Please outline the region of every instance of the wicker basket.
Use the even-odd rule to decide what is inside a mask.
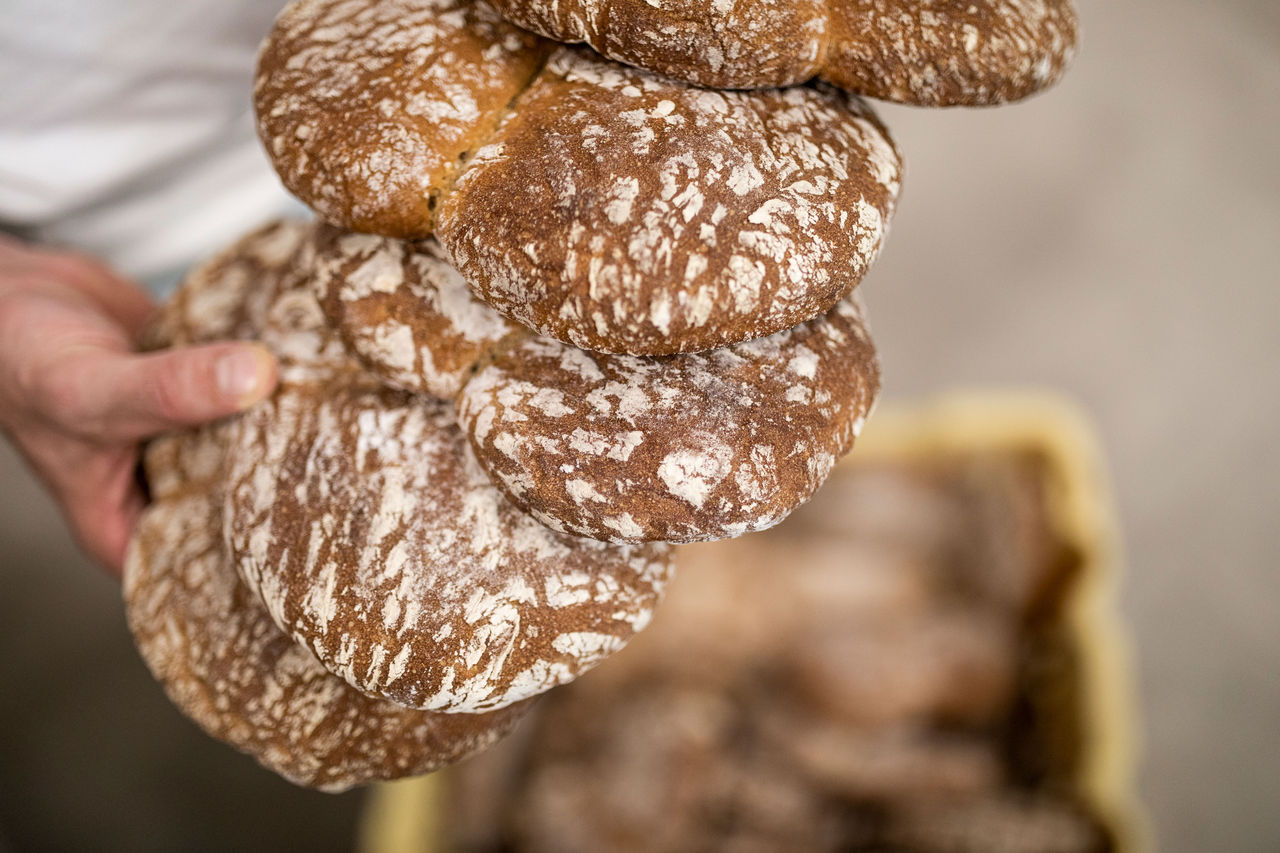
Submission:
[[[1075,707],[1062,709],[1064,718],[1073,719],[1075,753],[1070,782],[1079,799],[1109,829],[1120,853],[1145,853],[1150,846],[1145,818],[1136,799],[1134,777],[1137,742],[1128,646],[1117,607],[1117,583],[1121,568],[1117,527],[1099,447],[1087,420],[1075,406],[1053,394],[1000,392],[957,394],[916,406],[887,406],[871,420],[857,447],[836,472],[868,461],[921,460],[941,456],[1002,451],[1034,454],[1044,461],[1047,508],[1056,536],[1079,556],[1080,564],[1060,610],[1061,632],[1078,662],[1072,684],[1053,691]],[[447,853],[440,842],[449,770],[429,776],[379,786],[369,793],[359,841],[361,853]]]

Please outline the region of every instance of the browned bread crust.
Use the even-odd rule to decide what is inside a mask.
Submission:
[[[585,43],[612,59],[702,86],[725,89],[788,86],[813,78],[821,68],[828,41],[828,0],[753,0],[727,3],[722,0],[489,0],[490,4],[508,20],[525,29],[565,43]]]
[[[458,0],[304,0],[284,8],[260,56],[255,92],[260,134],[284,184],[327,220],[358,230],[403,237],[422,237],[432,231],[435,202],[457,175],[463,156],[488,141],[502,112],[538,71],[548,47],[546,43],[501,21],[486,5]]]
[[[869,97],[925,106],[992,106],[1025,98],[1058,82],[1074,57],[1078,32],[1077,16],[1071,0],[830,0],[831,46],[820,78]]]
[[[153,484],[165,483],[154,504],[145,511],[129,552],[124,581],[127,619],[142,657],[173,702],[209,734],[254,757],[262,765],[297,784],[335,793],[361,784],[430,772],[488,746],[512,728],[527,708],[519,706],[485,715],[433,714],[366,697],[323,668],[310,653],[279,631],[258,599],[242,585],[220,539],[222,430],[208,428],[159,439],[150,449],[146,462]]]
[[[450,256],[481,299],[539,333],[590,350],[645,355],[700,351],[762,337],[797,325],[828,310],[857,284],[879,251],[895,201],[901,168],[896,153],[872,113],[856,99],[831,89],[798,88],[751,93],[702,91],[566,50],[557,53],[505,121],[498,142],[478,151],[441,207],[438,232]]]
[[[362,384],[329,381],[288,387],[234,424],[229,462],[227,531],[231,552],[250,587],[261,595],[276,623],[311,650],[328,669],[366,693],[383,696],[407,706],[447,712],[475,712],[501,708],[573,679],[619,649],[648,622],[671,568],[665,547],[622,548],[553,532],[508,502],[472,459],[449,403]]]
[[[515,502],[555,529],[615,542],[665,541],[688,542],[732,537],[773,526],[817,491],[836,460],[850,449],[879,390],[879,364],[856,297],[850,297],[824,316],[777,335],[711,352],[658,359],[593,354],[533,337],[501,353],[468,384],[459,398],[459,414],[480,462]]]
[[[471,713],[502,708],[571,680],[619,648],[648,622],[671,569],[667,546],[621,547],[552,532],[506,500],[473,459],[448,402],[389,389],[347,355],[325,321],[308,282],[317,236],[309,228],[291,267],[260,283],[275,293],[256,333],[281,359],[281,386],[272,399],[228,424],[225,535],[230,555],[247,586],[259,595],[277,626],[312,651],[325,667],[366,693],[432,711]],[[242,291],[238,276],[226,281],[215,276],[191,282],[194,287]],[[223,260],[205,268],[213,272],[239,269]]]
[[[223,493],[229,423],[223,422],[158,438],[148,447],[144,462],[154,502],[143,515],[128,554],[124,582],[126,615],[141,655],[173,702],[203,729],[297,784],[334,792],[370,782],[429,772],[488,745],[510,729],[526,708],[520,706],[481,716],[433,714],[366,697],[326,670],[311,653],[292,641],[273,624],[261,601],[239,579],[223,539]],[[297,303],[284,297],[300,288],[313,243],[311,226],[279,222],[256,231],[191,274],[182,288],[165,304],[147,335],[151,348],[235,338],[257,338],[270,322],[281,332],[301,325]],[[300,328],[294,349],[278,347],[288,358],[319,349]],[[342,353],[329,348],[325,357],[334,362]]]
[[[585,42],[609,58],[692,83],[719,88],[748,88],[795,85],[816,76],[862,95],[923,106],[992,105],[1021,99],[1058,81],[1073,56],[1077,34],[1076,13],[1070,0],[751,0],[728,3],[719,0],[489,0],[512,23],[562,42]]]
[[[592,353],[504,326],[497,314],[458,287],[432,239],[411,244],[386,238],[329,234],[317,255],[316,288],[330,318],[374,372],[389,384],[458,399],[459,416],[482,466],[509,497],[551,528],[613,542],[695,541],[730,537],[775,524],[818,489],[833,461],[848,450],[879,389],[879,366],[857,298],[850,297],[822,317],[772,336],[712,352],[653,358]]]
[[[298,0],[281,15],[261,57],[256,96],[260,133],[286,185],[330,222],[356,230],[417,239],[437,232],[449,257],[480,297],[506,315],[548,336],[598,351],[659,355],[723,346],[790,328],[829,309],[855,286],[877,255],[898,195],[902,163],[884,128],[858,99],[823,87],[753,93],[713,93],[602,60],[584,49],[546,49],[469,0]]]
[[[506,338],[530,334],[476,299],[433,238],[412,243],[369,235],[345,232],[327,226],[320,229],[311,283],[329,321],[352,353],[361,359],[368,369],[392,387],[452,400],[474,372],[477,363]]]

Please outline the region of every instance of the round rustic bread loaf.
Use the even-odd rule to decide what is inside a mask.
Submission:
[[[256,338],[272,349],[280,360],[281,388],[271,401],[225,425],[228,445],[224,476],[231,484],[224,521],[230,556],[275,623],[315,652],[323,664],[365,692],[440,711],[467,712],[504,707],[575,677],[618,648],[647,622],[671,568],[667,547],[623,548],[554,533],[509,504],[472,458],[448,402],[391,390],[348,355],[323,315],[311,289],[317,254],[331,234],[320,225],[276,225],[253,234],[194,273],[158,322],[153,344],[194,343],[222,336]],[[158,465],[155,484],[163,494],[173,477]]]
[[[732,537],[774,525],[814,493],[839,457],[850,449],[879,390],[879,365],[858,298],[852,295],[823,316],[777,335],[714,351],[658,359],[594,354],[545,339],[531,337],[501,352],[468,383],[458,400],[459,417],[481,463],[514,501],[552,528],[613,542],[689,542]]]
[[[828,310],[855,287],[879,251],[899,187],[900,162],[882,127],[861,101],[829,88],[720,93],[689,87],[564,48],[554,56],[502,125],[500,140],[476,152],[441,208],[438,232],[453,262],[479,295],[496,309],[549,337],[595,351],[650,355],[700,351],[749,340],[794,327]]]
[[[652,355],[698,351],[760,337],[797,325],[829,309],[856,285],[878,253],[899,191],[902,164],[883,126],[858,98],[824,87],[748,93],[707,91],[604,60],[585,49],[548,48],[469,0],[299,0],[283,11],[262,53],[255,97],[261,136],[286,185],[328,221],[351,229],[417,239],[436,232],[449,258],[479,296],[502,313],[547,336],[597,351]]]
[[[326,670],[309,651],[291,641],[272,622],[261,601],[242,584],[226,550],[222,524],[227,422],[157,438],[146,450],[146,472],[154,502],[144,514],[130,548],[124,582],[127,617],[142,657],[177,706],[211,735],[256,758],[262,765],[299,784],[335,792],[368,782],[428,772],[487,746],[511,728],[524,711],[523,705],[485,715],[433,714],[366,697]],[[308,339],[306,312],[295,297],[311,264],[312,226],[285,222],[260,228],[190,274],[183,286],[162,308],[146,335],[151,348],[235,338],[258,338],[270,322],[277,335],[294,326],[294,353],[307,353],[312,362],[343,357],[341,351]],[[289,346],[276,346],[288,358]]]
[[[430,772],[485,747],[507,733],[527,708],[522,705],[483,715],[433,714],[366,697],[326,670],[307,650],[291,641],[271,621],[261,602],[241,584],[221,539],[222,426],[159,438],[149,450],[146,461],[156,500],[144,513],[128,555],[124,583],[128,622],[142,657],[174,703],[209,734],[244,752],[294,783],[335,793],[365,783]]]
[[[383,696],[407,706],[450,712],[496,710],[571,680],[622,647],[649,619],[671,568],[664,547],[624,548],[554,533],[507,501],[472,458],[449,403],[355,382],[285,386],[274,398],[236,421],[231,444],[227,530],[232,553],[251,588],[259,592],[277,624],[315,653],[327,668],[366,693]]]
[[[1025,98],[1059,81],[1075,54],[1078,20],[1071,0],[830,0],[831,39],[821,78],[841,87],[871,97],[924,106],[991,106]]]
[[[586,42],[607,57],[695,84],[720,88],[788,86],[816,76],[860,94],[923,106],[988,105],[1018,100],[1057,81],[1074,53],[1077,31],[1076,15],[1070,0],[750,0],[728,3],[718,0],[489,0],[498,11],[517,25],[562,42]]]
[[[354,362],[333,356],[337,335],[327,328],[304,271],[282,289],[266,314],[261,336],[281,357],[281,386],[273,398],[230,424],[226,533],[230,552],[245,582],[261,597],[276,624],[315,653],[324,666],[365,693],[426,710],[470,713],[504,707],[575,678],[618,649],[649,620],[671,568],[666,546],[620,547],[552,532],[505,499],[472,457],[449,402],[390,389]]]

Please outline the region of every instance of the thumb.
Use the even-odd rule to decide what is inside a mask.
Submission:
[[[243,411],[272,393],[277,381],[277,364],[271,353],[259,344],[236,342],[173,349],[155,353],[103,359],[89,369],[80,386],[86,397],[82,411],[90,413],[87,423],[96,425],[99,434],[92,437],[107,441],[132,442],[173,429],[197,425]]]

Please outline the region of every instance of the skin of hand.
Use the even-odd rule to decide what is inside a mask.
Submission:
[[[0,426],[55,497],[83,549],[117,578],[122,574],[125,550],[145,499],[136,477],[141,440],[167,431],[211,421],[244,410],[273,392],[278,369],[271,353],[255,343],[229,342],[143,354],[136,352],[137,337],[155,307],[145,293],[92,258],[30,246],[0,236]]]

